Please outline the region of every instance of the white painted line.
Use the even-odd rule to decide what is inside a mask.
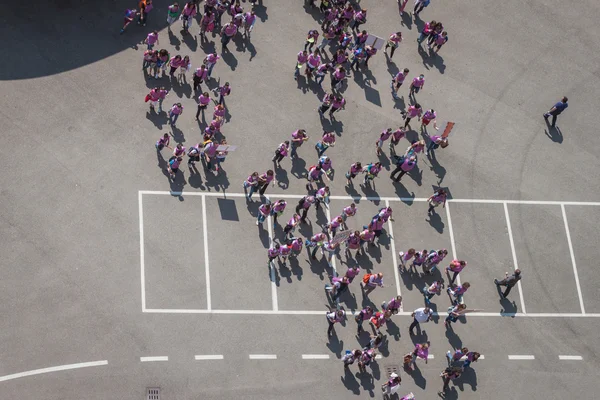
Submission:
[[[254,360],[273,360],[277,359],[277,355],[273,354],[250,354],[249,357],[249,359]]]
[[[328,359],[331,357],[327,354],[303,354],[302,357],[302,359],[316,359],[320,360],[324,359]]]
[[[36,375],[54,372],[83,368],[99,366],[107,365],[109,361],[105,360],[100,361],[88,362],[74,364],[70,364],[51,367],[33,370],[18,373],[2,376],[0,376],[0,382],[31,376]]]
[[[578,274],[573,248],[569,227],[565,209],[565,206],[561,204],[561,209],[564,222],[566,235],[570,253],[575,281],[580,305],[581,313],[585,314],[584,302],[583,302],[581,289]]]
[[[578,361],[584,360],[582,356],[564,355],[559,355],[559,360]]]
[[[381,359],[384,357],[380,354],[377,354],[375,358],[376,359]]]
[[[515,248],[513,236],[510,219],[508,209],[506,201],[503,206],[504,206],[505,217],[509,236],[509,240],[513,259],[514,269],[518,269],[518,265]],[[521,280],[517,283],[522,311],[525,315],[527,313],[526,310],[521,282]]]
[[[277,315],[324,316],[325,310],[318,311],[312,310],[280,310],[276,311],[270,310],[221,310],[191,309],[145,309],[144,313],[175,314],[218,314],[241,315]],[[551,318],[600,318],[600,313],[588,313],[584,314],[578,313],[511,313],[478,312],[469,314],[469,318],[486,317],[512,317]],[[410,316],[412,312],[398,312],[397,316]],[[447,314],[443,312],[433,314],[437,316],[446,316]],[[347,310],[347,314],[356,315]]]
[[[446,202],[445,206],[447,219],[448,223],[449,232],[451,245],[452,255],[452,259],[457,259],[453,229],[453,227],[448,202]],[[456,281],[459,286],[461,283],[460,276],[457,276]],[[441,268],[438,264],[438,270],[439,268],[441,273]]]
[[[479,358],[479,360],[484,360],[485,358],[485,357],[482,353]]]
[[[145,282],[145,268],[144,245],[144,238],[143,219],[142,192],[140,191],[138,195],[139,222],[140,242],[140,268],[141,290],[141,304],[143,313],[146,309],[146,305]]]
[[[392,256],[394,267],[394,272],[395,282],[397,289],[397,295],[401,296],[401,290],[398,270],[399,266],[397,258],[395,244],[395,240],[392,223],[391,218],[388,221],[388,226],[389,234],[391,245]],[[389,200],[385,200],[386,207],[389,207]]]
[[[586,206],[600,206],[600,202],[555,201],[516,200],[500,199],[450,199],[446,203],[471,203],[494,204],[508,204],[531,205],[563,205]],[[241,198],[246,197],[244,193],[199,192],[185,192],[155,191],[143,190],[138,193],[153,195],[188,196],[205,196],[226,198],[228,197]],[[390,197],[369,196],[365,197],[361,196],[329,196],[333,200],[352,200],[356,201],[360,200],[377,201],[415,202],[426,202],[428,198],[412,198]],[[285,198],[300,199],[305,195],[296,195],[283,193],[275,195]]]
[[[508,359],[511,360],[533,360],[536,358],[532,355],[508,355]]]
[[[225,356],[221,355],[196,355],[194,356],[195,360],[223,360]]]
[[[205,271],[206,289],[207,303],[207,309],[212,310],[211,299],[210,272],[209,267],[208,241],[207,219],[206,208],[206,196],[202,196],[202,208],[203,230],[203,239],[204,251]]]
[[[149,356],[145,357],[140,357],[140,362],[153,362],[168,361],[168,356]]]
[[[427,358],[430,359],[434,359],[434,355],[430,354],[429,354]]]
[[[274,260],[269,263],[271,285],[272,305],[273,311],[278,311],[278,300],[277,293],[276,278]],[[273,233],[272,218],[270,213],[267,218],[268,229],[269,239],[269,246],[271,247],[273,243]]]

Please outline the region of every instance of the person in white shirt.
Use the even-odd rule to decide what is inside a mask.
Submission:
[[[409,328],[410,335],[415,335],[414,330],[415,326],[416,327],[420,336],[421,332],[420,323],[425,323],[431,320],[433,312],[428,306],[423,308],[419,308],[414,311],[411,315],[414,319],[412,323]]]

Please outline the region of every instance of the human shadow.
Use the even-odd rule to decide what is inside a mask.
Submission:
[[[401,16],[401,22],[400,20],[401,25],[405,25],[408,30],[411,30],[413,25],[412,16],[411,14],[405,11]],[[406,5],[409,6],[409,4]],[[399,12],[401,11],[399,10],[398,10]]]
[[[437,53],[435,53],[431,48],[426,49],[419,45],[418,48],[418,53],[422,59],[422,63],[427,70],[429,70],[433,67],[437,68],[440,74],[444,74],[446,67],[443,58]]]
[[[416,329],[416,334],[410,335],[410,337],[414,345],[428,342],[428,336],[425,330],[423,329],[418,325]]]
[[[322,21],[323,16],[318,7],[313,7],[308,3],[304,0],[304,5],[303,7],[306,13],[311,15],[315,21],[320,22]]]
[[[452,348],[457,349],[463,348],[462,347],[462,341],[458,335],[451,329],[446,329],[445,335],[448,341]]]
[[[334,328],[332,336],[330,336],[328,342],[326,346],[331,352],[335,354],[338,359],[342,358],[341,357],[344,346],[344,342],[338,338],[335,330]]]
[[[514,318],[517,311],[517,305],[515,301],[512,301],[506,298],[501,298],[499,301],[501,307],[500,312],[503,316],[509,316]],[[497,288],[500,293],[500,287],[497,287]]]
[[[440,165],[434,152],[432,156],[430,152],[429,162],[430,160],[430,170],[432,170],[435,174],[438,179],[437,183],[439,186],[442,182],[445,176],[447,171],[444,167]]]
[[[298,157],[294,157],[296,158],[292,158],[292,167],[290,171],[292,175],[299,179],[305,179],[308,173],[308,171],[306,168],[306,161]]]
[[[231,69],[233,72],[237,67],[238,63],[237,59],[234,55],[234,54],[229,51],[225,52],[221,52],[221,56],[223,60]]]
[[[372,375],[365,371],[366,372],[360,372],[355,375],[356,377],[360,379],[360,383],[363,389],[369,393],[370,397],[374,397],[374,388],[375,388],[373,375]],[[373,365],[373,362],[370,364]]]
[[[296,77],[297,88],[301,90],[303,94],[307,94],[309,87],[309,83],[304,74],[303,73],[299,73]]]
[[[195,165],[194,165],[191,170],[189,168],[188,170],[190,173],[188,180],[189,185],[194,188],[199,188],[203,190],[207,189],[204,187],[203,183],[202,176],[200,172]]]
[[[198,40],[196,35],[188,34],[184,35],[183,36],[183,41],[193,53],[196,51],[198,47]]]
[[[332,132],[331,131],[335,132],[340,137],[343,130],[344,125],[342,121],[338,121],[338,120],[334,118],[330,119],[324,118],[320,118],[321,123],[324,130]]]
[[[158,114],[155,112],[147,111],[146,114],[146,118],[154,124],[158,129],[162,129],[164,125],[167,121],[162,113]]]
[[[298,257],[290,257],[289,259],[290,269],[293,275],[296,276],[297,280],[300,281],[302,280],[303,272],[303,270],[297,258]]]
[[[268,15],[266,11],[267,7],[263,5],[263,1],[259,0],[258,4],[253,8],[254,11],[256,16],[262,21],[260,22],[264,22],[268,19]]]
[[[401,332],[399,327],[395,322],[390,319],[386,323],[386,330],[389,335],[393,337],[395,341],[399,341],[401,337]]]
[[[464,384],[471,386],[472,391],[477,391],[477,375],[474,369],[469,367],[464,369],[460,377],[454,380],[454,384],[460,391],[464,391]]]
[[[544,131],[545,135],[549,137],[552,141],[559,144],[563,142],[563,136],[562,132],[559,127],[556,126],[552,126],[548,119],[545,119],[546,127]]]
[[[350,368],[344,368],[344,376],[341,376],[340,379],[341,381],[348,390],[352,391],[352,393],[356,395],[360,394],[360,385],[358,381],[356,379]]]
[[[216,46],[214,41],[207,40],[203,40],[201,39],[200,43],[200,47],[204,52],[206,54],[212,54],[216,53]]]
[[[390,79],[392,81],[399,71],[399,69],[393,60],[385,52],[386,63],[387,69],[390,75],[391,75]]]
[[[170,44],[178,51],[180,50],[181,41],[180,40],[173,32],[171,29],[168,29],[168,35]]]
[[[288,188],[289,186],[289,180],[287,171],[284,169],[279,167],[275,167],[274,170],[275,174],[275,178],[277,182],[277,186],[284,190]]]
[[[398,182],[392,181],[397,195],[403,203],[404,203],[410,206],[414,203],[415,193],[413,192],[409,192],[404,185],[400,182]]]
[[[430,225],[432,227],[439,233],[443,233],[445,225],[442,220],[440,215],[436,212],[432,212],[434,213],[429,214],[429,219],[426,218],[426,220]]]
[[[185,137],[183,133],[180,129],[175,126],[171,126],[171,135],[176,143],[185,143],[186,141]]]
[[[356,299],[356,295],[348,290],[347,289],[344,293],[339,296],[339,302],[344,304],[346,309],[348,309],[353,312],[357,310],[358,308],[357,300]]]
[[[175,178],[171,179],[170,180],[170,189],[171,193],[183,193],[184,186],[187,184],[182,169],[181,169],[176,173]]]
[[[250,55],[249,61],[250,63],[257,54],[256,48],[255,47],[250,40],[251,39],[246,39],[243,44],[243,50],[244,52],[248,51]]]
[[[426,380],[422,374],[422,373],[417,363],[415,365],[414,363],[414,368],[410,370],[405,370],[408,375],[412,377],[416,385],[421,388],[424,389],[426,388]]]

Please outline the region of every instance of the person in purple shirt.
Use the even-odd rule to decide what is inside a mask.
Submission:
[[[568,99],[565,95],[565,97],[563,97],[561,101],[556,103],[548,112],[543,114],[544,118],[547,120],[550,115],[552,115],[552,121],[551,126],[554,127],[558,116],[559,115],[568,107]]]
[[[444,138],[438,135],[435,135],[430,137],[430,141],[425,152],[425,156],[429,157],[431,153],[431,158],[435,158],[435,154],[434,150],[440,147],[444,142],[447,143],[447,138]]]
[[[265,203],[261,205],[260,206],[258,212],[257,218],[256,225],[262,225],[262,224],[271,212],[272,208],[272,207],[271,203]]]
[[[345,274],[345,277],[348,278],[349,282],[352,283],[355,277],[359,275],[361,270],[360,269],[358,266],[352,266],[354,267],[349,267]],[[357,233],[358,233],[358,231],[354,232]]]
[[[306,220],[307,214],[311,206],[311,205],[315,204],[316,200],[317,199],[313,196],[304,196],[299,202],[295,210],[297,215],[300,215],[301,211],[302,213],[300,221],[305,224]]]
[[[392,314],[398,314],[398,312],[402,311],[402,296],[397,296],[393,298],[387,303],[384,300],[381,305],[383,310],[392,312]]]
[[[370,319],[374,314],[374,312],[371,306],[367,306],[367,307],[363,309],[355,316],[355,320],[357,324],[357,334],[360,334],[364,329],[362,325],[364,321],[369,321]]]
[[[447,290],[448,295],[452,304],[456,305],[457,304],[462,303],[463,299],[463,296],[470,287],[470,283],[469,282],[465,282],[461,285],[456,285],[452,287],[448,287]],[[454,299],[453,301],[452,297],[453,295]]]
[[[285,210],[287,203],[285,200],[281,199],[274,203],[271,209],[271,215],[273,218],[273,224],[276,225],[277,223],[277,219],[282,215]]]
[[[300,73],[300,71],[303,66],[308,60],[308,53],[305,49],[304,51],[298,53],[297,57],[297,61],[295,66],[294,75],[294,80],[296,80]]]
[[[233,21],[231,21],[225,25],[221,31],[222,53],[226,50],[228,50],[227,46],[231,39],[238,33],[238,29],[236,25],[235,25]]]
[[[427,200],[429,204],[428,213],[429,214],[435,213],[435,208],[441,204],[442,204],[444,209],[446,207],[445,206],[447,198],[447,194],[445,190],[441,188],[434,192],[432,196],[430,196]]]
[[[285,141],[278,146],[273,157],[272,156],[272,160],[277,168],[281,168],[280,162],[288,155],[289,145],[289,141]]]
[[[331,307],[329,312],[326,312],[326,317],[329,324],[329,327],[327,333],[328,337],[332,336],[335,331],[333,326],[337,323],[340,323],[346,319],[346,315],[345,311],[340,309],[341,310],[331,309]]]
[[[396,182],[399,182],[404,175],[416,167],[417,163],[417,159],[416,155],[412,155],[409,157],[399,157],[396,166],[395,170],[391,172],[390,178]],[[395,179],[394,177],[399,171],[400,173]]]

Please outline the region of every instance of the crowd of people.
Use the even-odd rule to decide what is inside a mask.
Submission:
[[[359,257],[367,257],[366,248],[378,245],[388,223],[394,219],[392,207],[383,207],[358,230],[349,229],[348,220],[357,218],[358,207],[353,203],[346,205],[310,237],[303,238],[295,234],[299,225],[307,222],[309,210],[325,207],[330,215],[330,182],[333,178],[333,161],[325,152],[336,145],[336,132],[324,131],[315,142],[316,162],[308,168],[306,175],[306,193],[288,213],[286,200],[272,201],[265,196],[267,188],[276,183],[275,172],[286,157],[293,159],[300,157],[299,150],[310,138],[305,129],[297,129],[273,150],[273,169],[252,172],[243,183],[247,201],[251,202],[255,193],[260,195],[256,225],[285,223],[282,237],[274,238],[267,252],[267,267],[271,272],[277,261],[285,266],[289,258],[298,257],[305,247],[311,260],[320,252],[329,266],[330,283],[325,285],[325,293],[330,305],[325,315],[328,322],[327,336],[335,335],[335,326],[346,319],[343,297],[357,276],[363,297],[374,296],[373,292],[384,285],[382,272],[361,272]],[[317,109],[320,119],[334,119],[347,103],[342,92],[352,71],[369,68],[369,60],[379,52],[368,31],[360,27],[367,22],[368,10],[359,6],[360,1],[332,0],[306,0],[306,7],[319,8],[321,29],[310,29],[304,38],[303,48],[296,56],[293,78],[298,79],[301,74],[321,86],[329,75],[331,87],[323,96]],[[180,143],[171,147],[171,136],[166,133],[160,136],[155,146],[159,154],[166,148],[173,151],[167,166],[169,178],[175,180],[186,155],[189,173],[199,173],[194,163],[201,162],[205,170],[218,173],[227,155],[227,143],[221,135],[228,110],[225,100],[232,92],[230,82],[212,85],[212,74],[221,56],[216,52],[206,53],[199,68],[193,69],[189,54],[171,54],[165,49],[154,49],[160,45],[158,30],[146,36],[142,68],[148,79],[169,79],[173,85],[186,82],[189,74],[198,100],[195,118],[206,124],[200,143],[186,148]],[[435,157],[435,150],[448,145],[448,137],[428,134],[428,125],[438,131],[436,110],[422,108],[415,98],[425,85],[425,74],[418,74],[410,81],[407,96],[410,103],[402,113],[404,124],[397,128],[386,127],[373,137],[376,157],[383,155],[385,142],[396,165],[389,178],[397,182],[418,166],[418,156]],[[468,264],[463,260],[453,260],[443,265],[449,251],[411,248],[399,253],[399,273],[432,275],[435,270],[443,268],[448,280],[438,279],[421,288],[425,306],[411,312],[413,320],[408,330],[412,334],[432,318],[431,301],[445,289],[450,301],[445,320],[446,329],[468,312],[464,297],[471,285],[467,282],[460,283],[459,275]],[[207,34],[220,34],[222,54],[228,51],[227,45],[237,34],[249,41],[257,17],[253,10],[245,10],[239,1],[201,0],[169,5],[166,17],[168,31],[180,19],[182,35],[190,35],[196,19],[201,42],[207,40]],[[342,358],[345,369],[356,362],[361,373],[375,360],[378,348],[386,342],[381,330],[395,314],[403,311],[402,296],[397,296],[377,307],[368,306],[354,315],[358,335],[366,334],[362,323],[367,322],[372,330],[367,346],[347,351]],[[448,366],[441,372],[443,383],[442,396],[449,388],[449,383],[479,358],[479,353],[462,348],[447,351]],[[347,166],[346,186],[354,186],[354,179],[362,174],[361,186],[371,186],[383,168],[379,161],[356,161]],[[420,48],[425,42],[431,51],[438,52],[448,40],[448,34],[441,22],[431,21],[424,24],[417,43]],[[170,92],[164,85],[158,84],[146,95],[150,113],[163,114],[163,104]],[[403,357],[404,369],[410,373],[419,359],[427,363],[431,342],[422,342]],[[137,17],[137,24],[145,26],[153,0],[141,0],[138,9],[127,10],[121,34]],[[414,118],[418,119],[423,139],[409,142],[405,151],[397,155],[396,149],[406,137]],[[390,62],[403,40],[402,31],[389,34],[383,52]],[[427,199],[429,215],[435,213],[438,206],[445,207],[448,193],[440,187]],[[391,76],[391,96],[398,100],[401,87],[410,74],[408,67]],[[185,108],[177,102],[168,108],[166,115],[169,125],[174,129]],[[401,377],[394,372],[381,387],[384,395],[395,393],[400,387]],[[356,264],[343,272],[335,268],[335,259],[341,259],[342,253],[348,258],[355,258]],[[430,0],[416,0],[412,16],[417,19]],[[508,276],[495,284],[507,286],[507,293],[514,284]],[[398,0],[399,13],[403,15],[408,0]],[[213,112],[209,123],[206,117],[210,106]],[[415,399],[411,392],[401,400]],[[250,8],[258,2],[250,0]]]

